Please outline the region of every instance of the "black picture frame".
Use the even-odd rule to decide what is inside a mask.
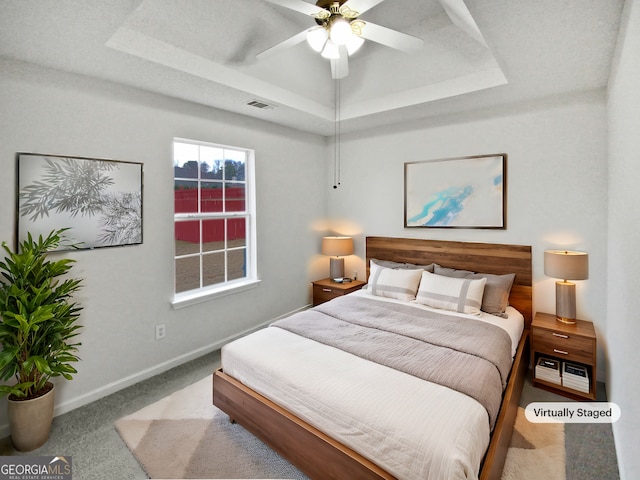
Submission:
[[[16,156],[16,239],[19,244],[30,234],[35,237],[42,235],[46,237],[51,231],[65,228],[64,241],[59,250],[86,249],[143,244],[143,163],[97,158],[18,152]]]

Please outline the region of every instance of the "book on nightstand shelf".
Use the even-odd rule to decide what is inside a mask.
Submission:
[[[562,381],[562,385],[566,387],[586,393],[588,393],[590,385],[588,372],[586,368],[583,366],[567,362],[563,362]]]
[[[540,357],[535,368],[535,377],[542,380],[556,384],[561,385],[561,380],[560,363],[558,360]]]

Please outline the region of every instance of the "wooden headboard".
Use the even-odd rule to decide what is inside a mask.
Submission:
[[[468,270],[480,273],[503,274],[515,273],[516,275],[508,302],[525,316],[525,328],[530,328],[533,313],[532,296],[532,255],[530,246],[468,242],[462,242],[383,237],[366,237],[366,266],[368,279],[370,259],[376,259],[424,265],[436,263],[444,267]]]

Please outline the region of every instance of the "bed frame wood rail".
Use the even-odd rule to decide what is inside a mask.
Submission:
[[[437,263],[445,267],[497,274],[517,273],[509,302],[525,315],[525,328],[519,344],[494,430],[479,473],[480,480],[500,480],[510,442],[523,384],[528,370],[529,352],[529,330],[532,317],[532,267],[530,246],[424,240],[383,237],[367,237],[366,242],[367,275],[370,258],[420,264]],[[313,479],[391,479],[395,478],[372,462],[313,427],[278,405],[226,374],[220,369],[213,375],[213,403],[237,422]]]

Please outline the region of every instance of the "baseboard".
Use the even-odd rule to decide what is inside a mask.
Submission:
[[[235,334],[213,343],[169,360],[121,379],[55,406],[54,409],[54,417],[64,414],[112,394],[123,389],[131,386],[165,372],[173,368],[212,352],[222,348],[223,345],[261,329],[278,320],[289,316],[300,311],[308,309],[310,304],[282,315],[274,319],[269,320],[237,334]],[[8,423],[0,426],[0,439],[9,436],[10,432]]]

